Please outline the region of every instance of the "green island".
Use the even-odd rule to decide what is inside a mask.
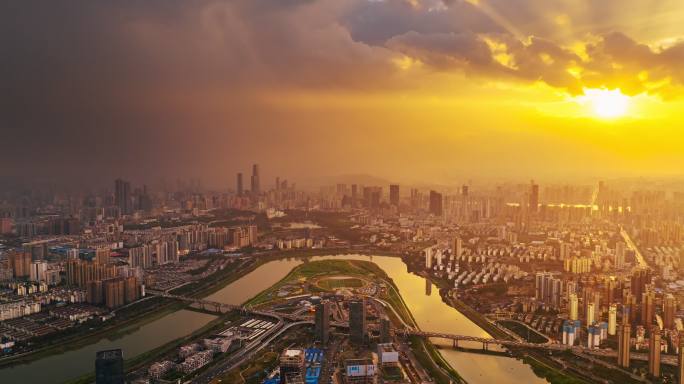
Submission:
[[[383,270],[374,263],[361,260],[322,260],[306,262],[295,268],[286,276],[278,282],[245,303],[247,305],[257,307],[276,303],[284,297],[291,297],[306,292],[310,293],[335,291],[339,289],[364,287],[373,282],[386,287],[375,298],[389,304],[392,310],[388,311],[388,315],[396,327],[402,328],[406,325],[417,328],[417,324],[408,307],[402,298],[396,286]],[[416,358],[438,384],[465,383],[461,376],[452,368],[430,341],[417,337],[409,338],[411,350]],[[223,379],[235,379],[241,376],[232,371]],[[238,368],[242,371],[250,371],[250,364]]]

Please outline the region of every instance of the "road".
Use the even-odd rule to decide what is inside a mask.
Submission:
[[[225,360],[220,362],[192,380],[192,383],[208,384],[219,377],[224,375],[233,369],[243,364],[249,360],[254,358],[256,354],[290,329],[294,327],[306,324],[312,324],[308,321],[302,321],[287,324],[284,327],[282,322],[271,328],[270,332],[265,333],[258,338],[249,343],[237,352]]]
[[[624,240],[628,248],[633,250],[635,254],[635,259],[640,267],[646,268],[650,268],[647,263],[645,259],[634,242],[633,241],[627,232],[623,227],[620,227],[620,233]]]

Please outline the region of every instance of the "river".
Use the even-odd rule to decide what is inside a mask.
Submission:
[[[112,348],[122,348],[126,357],[131,358],[179,337],[185,336],[209,322],[214,316],[188,311],[179,311],[138,327],[117,333],[118,336],[103,338],[96,342],[61,354],[40,359],[30,363],[0,370],[1,383],[58,383],[94,371],[94,355],[97,350]],[[477,336],[488,336],[486,332],[455,309],[442,302],[435,286],[430,295],[426,294],[426,280],[422,277],[409,273],[403,261],[397,257],[378,256],[344,255],[312,257],[307,260],[342,259],[370,260],[380,266],[395,283],[421,329],[425,330]],[[467,353],[445,348],[439,352],[470,384],[495,382],[499,384],[512,383],[547,383],[532,372],[530,367],[515,359],[501,356]],[[218,301],[230,304],[240,304],[276,283],[303,261],[295,258],[268,262],[208,297],[209,300]]]

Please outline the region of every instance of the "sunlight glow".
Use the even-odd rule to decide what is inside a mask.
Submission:
[[[589,106],[597,117],[608,119],[618,118],[627,115],[630,104],[630,97],[625,95],[618,89],[608,90],[610,89],[584,89],[584,96],[579,97],[580,102]]]

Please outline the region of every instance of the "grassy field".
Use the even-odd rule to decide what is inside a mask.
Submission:
[[[352,277],[357,276],[361,278],[372,280],[375,278],[387,279],[386,274],[375,264],[370,262],[357,260],[323,260],[317,261],[307,262],[295,268],[286,276],[273,286],[248,301],[246,304],[253,306],[260,305],[272,300],[274,291],[276,292],[286,285],[291,284],[297,284],[301,281],[309,280],[315,277],[336,276],[340,275]]]
[[[326,290],[334,290],[340,288],[356,288],[364,286],[364,281],[360,279],[356,278],[342,278],[340,279],[325,279],[318,282],[317,281],[317,285]]]

